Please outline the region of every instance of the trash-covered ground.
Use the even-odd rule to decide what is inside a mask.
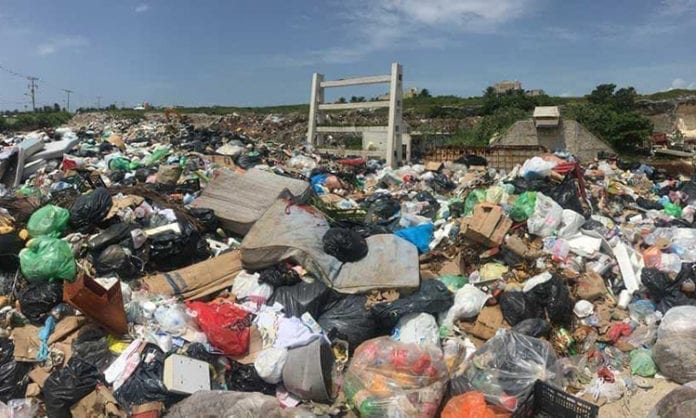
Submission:
[[[652,416],[687,417],[696,397],[696,311],[696,181],[670,177],[648,165],[611,160],[577,162],[569,155],[538,155],[506,174],[488,167],[485,158],[471,156],[452,162],[422,162],[392,170],[379,161],[316,155],[309,148],[256,138],[251,130],[220,123],[200,127],[179,118],[131,122],[105,117],[58,129],[3,137],[0,155],[0,314],[0,416],[99,417],[285,416],[444,417],[598,416],[599,406],[625,405],[661,386],[679,385],[652,406]],[[602,415],[632,414],[632,409],[617,407]]]

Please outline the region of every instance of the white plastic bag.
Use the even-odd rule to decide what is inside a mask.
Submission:
[[[430,344],[440,347],[439,331],[437,323],[435,319],[432,315],[425,313],[413,313],[402,317],[399,321],[394,334],[394,339],[403,343],[426,344]]]
[[[557,164],[552,161],[547,161],[539,157],[534,157],[525,161],[520,171],[520,175],[526,178],[535,178],[546,177],[550,174],[552,170]]]
[[[558,236],[563,238],[567,238],[571,237],[576,234],[584,223],[585,219],[582,215],[572,210],[568,209],[563,209],[561,219],[560,227],[558,231]]]
[[[251,298],[263,299],[263,304],[273,293],[273,287],[265,283],[260,283],[258,280],[260,276],[258,273],[251,274],[245,271],[241,271],[236,277],[233,284],[232,292],[238,299]]]
[[[489,297],[486,293],[480,290],[476,287],[470,284],[466,284],[456,292],[453,306],[448,310],[443,322],[443,325],[447,327],[452,327],[455,320],[472,318],[478,315],[485,304]]]
[[[558,228],[561,222],[563,211],[562,207],[552,199],[539,192],[537,194],[535,208],[534,212],[527,221],[527,225],[529,233],[543,237],[551,236]]]
[[[662,320],[658,329],[658,338],[663,338],[678,337],[686,335],[692,335],[696,334],[696,306],[687,305],[681,306],[673,307],[666,312]]]
[[[259,376],[262,379],[268,383],[275,384],[279,383],[282,379],[282,371],[288,357],[288,350],[284,348],[268,348],[258,353],[253,365]]]

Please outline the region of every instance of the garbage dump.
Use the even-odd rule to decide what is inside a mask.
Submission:
[[[199,128],[184,120],[147,119],[134,123],[100,116],[81,127],[0,137],[6,158],[43,153],[38,165],[16,160],[0,191],[0,408],[3,416],[124,416],[212,416],[224,409],[231,416],[493,417],[512,416],[597,416],[599,406],[648,392],[657,377],[685,385],[655,406],[655,417],[667,410],[685,414],[695,397],[688,383],[696,380],[696,181],[610,160],[581,161],[561,153],[537,155],[508,172],[494,169],[482,156],[458,162],[414,162],[393,170],[382,161],[317,154],[307,147],[296,147],[232,129],[221,123]]]

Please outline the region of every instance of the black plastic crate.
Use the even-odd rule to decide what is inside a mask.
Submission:
[[[512,415],[513,418],[551,417],[556,418],[597,418],[599,409],[598,406],[574,396],[562,390],[548,384],[542,381],[537,381],[531,394],[518,408]]]

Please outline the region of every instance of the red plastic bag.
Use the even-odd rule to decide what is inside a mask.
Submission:
[[[223,352],[224,354],[234,356],[246,354],[248,350],[250,337],[250,321],[247,312],[233,304],[227,303],[212,303],[208,304],[201,302],[195,301],[193,302],[187,302],[187,307],[197,314],[195,318],[198,325],[206,335],[210,344]]]
[[[479,392],[468,392],[452,398],[448,401],[441,414],[441,418],[496,418],[496,414],[493,409],[487,405],[483,394]]]

